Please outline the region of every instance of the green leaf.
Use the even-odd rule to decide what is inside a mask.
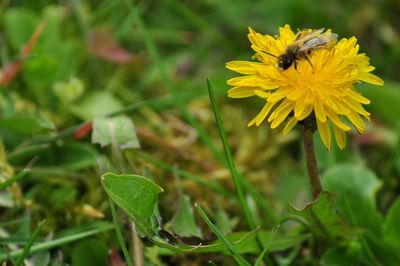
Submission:
[[[400,241],[399,243],[400,237],[400,197],[399,197],[390,208],[386,217],[383,227],[384,240],[391,245],[392,245],[397,248],[397,251],[400,252]]]
[[[121,149],[134,148],[139,148],[140,146],[138,139],[135,132],[134,126],[132,122],[128,117],[124,116],[117,116],[119,117],[107,118],[96,118],[93,122],[92,143],[99,143],[103,147],[109,145],[115,145]]]
[[[375,194],[382,184],[373,172],[359,165],[341,164],[330,169],[323,175],[322,182],[323,189],[333,193],[337,198],[335,205],[344,217],[355,226],[368,229],[377,236],[381,236],[382,226],[382,218],[376,207],[375,200]]]
[[[309,235],[298,234],[294,235],[279,235],[275,234],[273,238],[271,238],[271,232],[254,230],[249,232],[236,232],[226,235],[225,237],[236,249],[241,254],[259,254],[260,252],[257,240],[257,236],[262,243],[268,243],[270,252],[282,251],[300,244],[307,239]],[[220,240],[216,240],[210,243],[197,246],[190,246],[179,243],[178,245],[172,246],[158,245],[167,249],[160,249],[160,255],[172,254],[171,251],[198,253],[218,253],[229,254],[228,250]]]
[[[134,221],[139,234],[144,235],[156,245],[166,249],[160,249],[166,254],[171,254],[171,251],[176,252],[204,253],[219,252],[228,253],[227,249],[222,242],[218,240],[208,244],[194,245],[189,245],[182,243],[178,237],[172,241],[159,234],[159,230],[154,211],[157,203],[158,194],[164,191],[152,181],[142,176],[125,174],[119,175],[112,173],[107,173],[102,176],[102,183],[104,188],[111,199]],[[270,232],[260,232],[256,231],[244,232],[230,234],[226,237],[238,251],[240,253],[258,253],[259,249],[256,237],[260,237],[261,241],[265,243],[271,241],[269,251],[278,251],[283,250],[298,244],[305,240],[309,236],[301,235],[280,236],[276,234],[272,240]]]
[[[351,224],[364,230],[364,234],[360,235],[360,240],[363,246],[363,256],[367,258],[374,265],[380,263],[383,265],[396,265],[400,257],[389,244],[384,241],[383,236],[383,220],[376,206],[375,199],[375,194],[381,185],[381,181],[377,178],[373,172],[360,165],[356,165],[342,164],[329,169],[324,176],[322,180],[323,188],[335,194],[337,197],[335,204],[341,213]]]
[[[15,116],[11,117],[0,117],[0,127],[5,128],[13,132],[20,134],[30,135],[42,133],[47,132],[54,130],[54,125],[49,121],[43,117],[39,116]]]
[[[359,232],[357,229],[349,227],[333,206],[334,196],[326,192],[322,192],[314,202],[308,204],[303,210],[299,210],[292,206],[289,208],[289,213],[293,214],[302,218],[308,223],[310,228],[318,238],[333,239],[339,236],[347,236],[353,234],[353,235]]]
[[[87,94],[82,100],[75,104],[70,107],[71,112],[83,120],[91,120],[96,117],[102,117],[119,110],[122,108],[122,103],[114,96],[110,93],[106,91],[98,91],[92,92]]]
[[[159,192],[160,194],[164,190],[152,181],[142,176],[125,174],[119,175],[112,173],[106,173],[101,178],[103,186],[108,195],[121,209],[125,211],[134,222],[136,227],[140,233],[145,235],[151,239],[157,234],[158,230],[155,218],[154,211],[157,201]]]
[[[76,266],[99,265],[99,266],[104,265],[104,266],[108,265],[107,260],[108,256],[107,252],[108,250],[107,246],[103,243],[97,240],[93,239],[89,239],[81,242],[75,245],[72,251],[72,265]]]
[[[180,236],[188,236],[186,237],[195,236],[200,238],[202,237],[201,232],[198,227],[195,220],[193,208],[190,199],[187,195],[181,195],[180,200],[180,204],[178,212],[175,215],[172,221],[172,226],[174,233]]]

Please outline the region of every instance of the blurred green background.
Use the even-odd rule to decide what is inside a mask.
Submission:
[[[289,24],[294,29],[329,27],[342,38],[357,37],[361,52],[367,53],[376,69],[374,73],[385,80],[385,87],[359,86],[360,90],[373,101],[367,108],[372,114],[373,121],[365,135],[351,134],[346,151],[334,149],[328,154],[317,138],[318,160],[321,171],[340,162],[363,162],[376,172],[382,183],[377,199],[378,208],[384,214],[399,193],[400,157],[398,137],[400,130],[400,67],[400,2],[396,0],[366,1],[306,1],[280,1],[204,0],[189,1],[169,0],[122,1],[118,0],[92,1],[65,0],[59,1],[26,1],[0,0],[0,9],[0,134],[3,146],[0,155],[0,177],[6,179],[25,167],[32,158],[38,156],[28,176],[10,191],[0,194],[1,213],[0,221],[29,216],[34,222],[47,218],[46,233],[74,229],[84,230],[83,225],[110,216],[107,197],[100,185],[99,176],[110,165],[109,150],[90,143],[90,135],[77,136],[77,126],[96,117],[118,112],[128,115],[134,122],[142,149],[141,155],[131,151],[127,155],[133,169],[139,173],[147,166],[156,180],[169,192],[162,196],[160,205],[165,216],[171,218],[176,209],[176,187],[171,172],[148,159],[145,155],[171,166],[176,165],[203,178],[220,182],[233,189],[228,173],[207,146],[221,148],[206,90],[206,78],[210,78],[217,96],[217,100],[238,168],[270,203],[277,214],[285,212],[289,201],[300,206],[310,199],[298,131],[286,136],[269,130],[267,124],[257,128],[247,128],[247,124],[262,107],[262,102],[256,99],[240,100],[228,99],[226,80],[236,75],[225,68],[225,62],[233,60],[251,60],[252,52],[247,36],[249,26],[260,33],[277,34],[279,26]],[[241,215],[236,204],[185,179],[184,189],[194,201],[206,204],[210,197],[217,198],[230,217],[232,230],[243,228],[244,222],[237,217]],[[27,56],[21,53],[42,20],[46,23],[38,41]],[[24,63],[10,82],[4,82],[8,67],[19,60]],[[77,243],[63,248],[68,260],[79,257]],[[205,145],[192,120],[204,130],[214,144]],[[107,240],[114,239],[111,233],[102,236],[101,248],[107,250]],[[137,11],[139,20],[132,13],[133,7]],[[266,214],[261,214],[261,219],[269,220]]]

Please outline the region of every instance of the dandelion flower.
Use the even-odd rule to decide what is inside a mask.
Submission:
[[[370,121],[370,113],[365,110],[363,105],[369,104],[370,100],[366,98],[356,91],[354,84],[364,82],[376,85],[383,85],[383,80],[371,73],[375,68],[369,65],[369,58],[363,53],[359,53],[359,46],[355,37],[341,39],[328,48],[313,50],[309,55],[309,62],[304,59],[296,61],[296,68],[292,66],[285,70],[277,68],[277,58],[271,55],[278,56],[285,53],[287,47],[295,41],[295,34],[287,24],[279,29],[279,36],[262,35],[249,28],[248,36],[252,49],[256,52],[254,56],[259,62],[241,61],[230,61],[225,67],[244,75],[227,80],[227,84],[233,86],[228,92],[228,96],[234,98],[242,98],[257,96],[265,100],[265,105],[257,116],[249,122],[248,126],[254,125],[259,126],[264,120],[268,121],[273,129],[284,123],[283,134],[289,133],[297,123],[310,118],[314,120],[320,136],[329,151],[331,143],[331,126],[338,146],[342,149],[346,146],[346,138],[345,133],[351,130],[352,124],[359,133],[364,132],[366,127],[363,118]]]

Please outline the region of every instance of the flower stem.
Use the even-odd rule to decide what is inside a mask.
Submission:
[[[313,139],[313,132],[312,128],[305,126],[303,128],[304,144],[306,160],[307,168],[311,186],[312,190],[313,198],[316,199],[319,194],[322,190],[320,181],[319,176],[317,164],[315,154]]]

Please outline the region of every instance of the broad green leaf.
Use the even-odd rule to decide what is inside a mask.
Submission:
[[[121,209],[125,211],[134,222],[137,230],[152,240],[158,232],[158,229],[155,220],[154,210],[156,205],[159,193],[163,192],[163,189],[149,179],[142,176],[125,174],[119,175],[112,173],[106,173],[101,178],[103,186],[108,195]]]
[[[187,236],[187,237],[191,236],[202,237],[201,232],[198,227],[195,220],[193,208],[190,199],[187,195],[181,195],[180,200],[180,204],[178,212],[175,215],[172,221],[172,228],[175,234],[182,236]]]
[[[374,265],[379,263],[383,265],[397,265],[400,258],[400,254],[393,249],[393,247],[384,241],[383,230],[383,220],[376,206],[375,199],[375,194],[381,185],[381,181],[376,177],[374,173],[362,166],[356,165],[343,164],[329,169],[322,179],[322,184],[325,189],[335,194],[338,198],[335,202],[336,206],[344,217],[353,225],[358,227],[364,230],[364,234],[360,235],[360,240],[363,246],[363,256]]]
[[[400,251],[400,196],[393,204],[389,210],[387,215],[383,226],[384,234],[384,240],[388,243],[396,247],[399,253]]]
[[[134,126],[132,122],[128,117],[124,116],[117,116],[119,117],[105,118],[98,118],[94,119],[93,124],[92,139],[92,143],[99,143],[103,147],[109,145],[116,145],[121,149],[134,148],[138,148],[140,147],[135,131]]]
[[[326,192],[322,192],[314,202],[308,204],[303,210],[299,210],[292,206],[290,207],[289,212],[304,219],[308,223],[310,228],[315,234],[318,238],[333,239],[339,236],[345,237],[345,236],[357,234],[359,231],[358,229],[349,227],[333,206],[334,196]]]
[[[375,200],[375,193],[380,188],[381,184],[380,180],[376,177],[374,173],[360,165],[341,164],[331,168],[325,173],[322,179],[322,183],[323,189],[332,193],[336,196],[335,205],[341,213],[352,225],[366,229],[368,229],[377,236],[381,236],[382,226],[382,218],[376,207]]]
[[[54,125],[49,121],[43,117],[39,116],[15,116],[11,117],[0,117],[0,127],[7,129],[15,133],[22,134],[30,135],[42,133],[47,132],[54,130]]]
[[[114,112],[120,110],[123,106],[119,99],[118,99],[110,93],[106,91],[98,91],[92,92],[87,94],[82,100],[75,104],[70,107],[71,112],[83,120],[91,120],[97,117],[102,117]]]
[[[108,255],[107,253],[108,249],[104,243],[94,239],[88,239],[76,244],[72,250],[72,265],[76,266],[80,266],[95,265],[104,266],[108,265],[107,261]]]

